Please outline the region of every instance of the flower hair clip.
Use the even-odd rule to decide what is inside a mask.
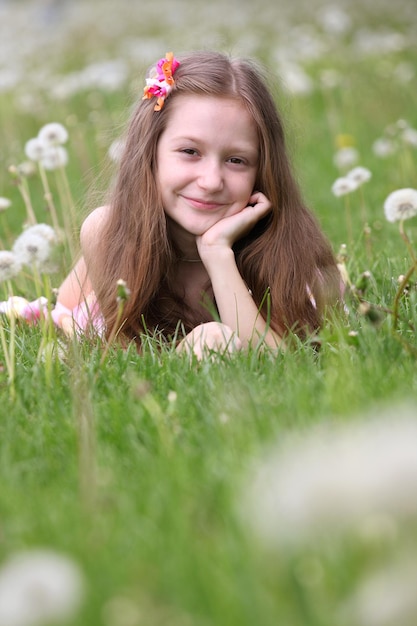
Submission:
[[[180,63],[175,59],[172,52],[168,52],[165,57],[159,60],[156,67],[152,68],[150,75],[146,80],[146,85],[144,88],[144,95],[142,99],[149,99],[153,97],[157,97],[157,102],[154,107],[154,111],[160,111],[164,105],[165,100],[175,83],[173,76]]]

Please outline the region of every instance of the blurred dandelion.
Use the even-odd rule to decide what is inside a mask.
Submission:
[[[362,188],[363,184],[367,182],[371,179],[372,175],[370,170],[362,166],[356,166],[347,173],[346,177],[356,182],[359,189],[360,197],[360,201],[361,215],[365,230],[364,232],[366,236],[367,213],[365,200]],[[369,242],[369,237],[366,241]],[[371,252],[368,249],[368,253]],[[369,258],[370,254],[368,254]]]
[[[121,138],[116,138],[111,144],[108,150],[108,154],[110,159],[115,163],[119,163],[125,146],[125,141]]]
[[[417,190],[412,188],[403,188],[392,192],[387,197],[384,203],[384,210],[386,219],[391,222],[401,221],[409,219],[417,215]]]
[[[393,329],[396,330],[398,322],[399,312],[399,304],[402,296],[408,284],[410,277],[417,268],[417,259],[409,238],[404,228],[404,221],[417,215],[417,190],[412,188],[403,188],[394,191],[388,195],[384,203],[384,210],[386,219],[391,222],[399,221],[399,232],[407,248],[409,254],[413,262],[403,277],[402,281],[399,285],[394,298],[393,307]]]
[[[345,176],[344,177],[340,177],[335,180],[331,188],[333,193],[336,197],[345,196],[345,200],[344,204],[345,210],[346,227],[347,231],[348,243],[351,245],[353,241],[353,233],[350,204],[348,196],[358,188],[358,182],[352,178]]]
[[[12,201],[7,198],[3,197],[0,197],[0,212],[2,212],[6,210],[10,207],[12,203],[10,202]]]
[[[79,567],[71,558],[50,550],[38,549],[19,553],[12,556],[0,569],[0,625],[5,626],[42,626],[50,622],[56,623],[73,618],[81,606],[84,593],[84,581]]]
[[[331,188],[334,195],[338,197],[351,193],[358,188],[358,182],[354,178],[350,178],[346,176],[340,177],[336,179]]]
[[[366,168],[361,166],[357,166],[349,171],[346,175],[346,177],[356,182],[358,186],[359,186],[366,182],[370,180],[372,176],[372,174],[370,170]]]
[[[352,146],[345,146],[338,149],[334,155],[333,160],[334,164],[338,169],[343,171],[354,166],[358,162],[359,156],[358,150]]]
[[[28,178],[36,174],[36,167],[35,165],[32,161],[28,160],[29,161],[24,161],[17,166],[17,171],[20,176]]]
[[[341,612],[352,623],[362,626],[408,626],[414,626],[417,622],[417,566],[415,560],[408,556],[388,564],[384,568],[371,574],[361,582],[353,597],[346,602]]]
[[[28,140],[25,145],[24,150],[26,157],[32,161],[38,162],[43,158],[47,149],[47,144],[43,141],[36,137]]]
[[[394,154],[397,150],[397,145],[392,139],[384,137],[376,139],[372,145],[373,152],[377,157],[382,158],[386,158]]]
[[[409,127],[408,127],[403,130],[401,134],[401,138],[405,144],[406,144],[416,149],[417,145],[417,130],[413,128]]]
[[[53,268],[50,263],[55,247],[58,242],[58,238],[53,228],[46,224],[37,224],[27,228],[18,236],[13,245],[12,250],[20,263],[29,267],[35,268],[39,271],[49,273]]]
[[[68,153],[66,149],[62,146],[49,146],[45,151],[44,155],[41,160],[42,165],[46,170],[51,171],[59,169],[65,167],[68,163]]]
[[[388,515],[400,520],[417,517],[417,435],[416,408],[407,406],[393,408],[353,423],[336,425],[328,423],[300,435],[282,435],[278,446],[260,461],[244,485],[242,512],[258,536],[269,545],[301,544],[319,537],[326,537],[329,533],[358,529],[361,523],[370,516]]]
[[[61,124],[56,122],[52,122],[45,125],[39,130],[38,134],[38,138],[40,142],[50,146],[56,146],[61,145],[67,142],[68,138],[68,132],[65,127]]]
[[[351,29],[352,23],[351,19],[344,9],[336,5],[325,5],[318,13],[318,19],[321,26],[327,33],[338,36],[344,34]]]
[[[17,276],[21,270],[22,264],[19,258],[14,252],[6,250],[0,250],[0,282],[8,281]]]
[[[37,137],[33,138],[26,142],[25,147],[25,154],[32,161],[37,163],[44,191],[44,197],[51,216],[53,226],[58,233],[60,230],[59,219],[53,199],[46,172],[58,170],[60,176],[58,187],[62,205],[68,203],[71,219],[69,219],[65,210],[63,211],[66,233],[72,233],[75,226],[75,217],[73,213],[73,203],[67,180],[64,173],[64,169],[67,165],[69,159],[67,150],[62,144],[66,143],[69,135],[67,129],[61,124],[57,122],[51,122],[43,126],[39,131]],[[30,219],[30,223],[34,224],[36,220]]]

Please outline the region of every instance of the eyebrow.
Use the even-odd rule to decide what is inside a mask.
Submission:
[[[250,152],[251,154],[258,155],[259,153],[259,149],[255,148],[247,143],[243,144],[236,144],[231,146],[231,149],[227,148],[227,152],[234,153],[239,153],[243,152],[246,153]],[[181,142],[200,143],[206,143],[202,139],[198,137],[188,136],[178,136],[171,139],[173,143]]]

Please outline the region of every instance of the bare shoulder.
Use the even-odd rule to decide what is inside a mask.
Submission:
[[[90,250],[94,246],[101,229],[107,220],[109,213],[109,206],[101,206],[92,211],[86,218],[81,226],[80,237],[81,246],[83,251]]]

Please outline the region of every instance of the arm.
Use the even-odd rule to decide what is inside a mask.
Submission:
[[[72,270],[64,280],[59,288],[57,301],[65,307],[69,309],[73,309],[84,302],[91,293],[93,289],[87,270],[88,258],[91,254],[101,226],[107,214],[107,207],[99,207],[92,212],[84,221],[82,225],[80,235],[81,247],[83,255],[79,259]]]
[[[241,276],[237,267],[232,247],[235,242],[247,232],[263,217],[270,211],[270,203],[262,193],[256,192],[250,198],[251,204],[235,215],[222,219],[197,239],[197,244],[200,256],[205,266],[210,278],[222,323],[228,326],[238,335],[244,347],[257,344],[259,339],[263,339],[268,346],[275,348],[283,345],[282,337],[277,333],[267,326],[250,294],[247,286]]]
[[[59,288],[57,302],[69,309],[73,309],[77,306],[82,303],[92,290],[90,281],[87,275],[87,271],[85,261],[83,257],[80,257],[72,270],[64,280]]]

